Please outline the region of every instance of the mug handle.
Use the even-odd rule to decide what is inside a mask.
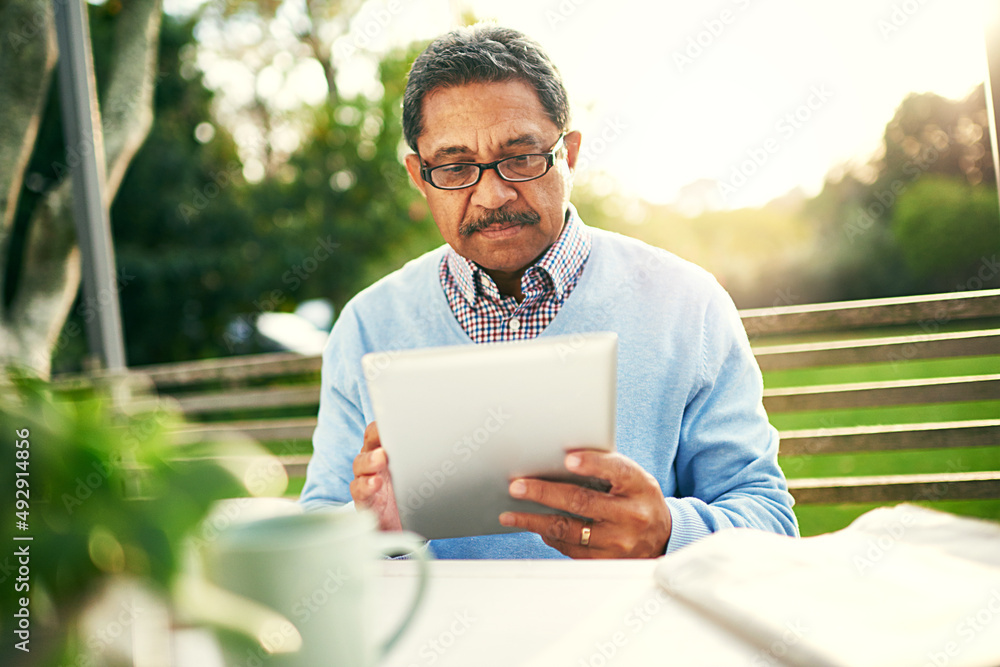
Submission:
[[[385,555],[402,552],[407,552],[412,555],[418,564],[419,579],[416,590],[406,613],[399,625],[382,644],[380,650],[380,657],[384,657],[401,637],[412,621],[425,593],[429,571],[427,550],[424,546],[425,541],[423,537],[415,533],[406,531],[400,532],[379,532],[376,536],[378,550]]]

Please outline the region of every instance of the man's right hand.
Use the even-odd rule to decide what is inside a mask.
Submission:
[[[353,462],[354,479],[350,484],[350,492],[357,506],[367,508],[376,514],[380,530],[387,531],[402,530],[385,451],[381,446],[376,423],[373,421],[366,427],[362,449]]]

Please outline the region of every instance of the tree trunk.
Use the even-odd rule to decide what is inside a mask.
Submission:
[[[47,193],[38,204],[31,217],[20,277],[8,308],[0,304],[0,363],[11,363],[28,368],[43,378],[50,374],[51,357],[80,285],[80,259],[72,213],[71,184],[68,177]],[[116,21],[112,60],[102,104],[102,124],[107,170],[105,206],[111,203],[129,164],[152,126],[152,101],[161,10],[159,0],[131,0],[123,4]],[[46,1],[13,0],[0,11],[0,24],[8,26],[7,14],[24,5],[32,20],[45,23],[34,42],[45,41],[16,51],[5,46],[0,49],[0,69],[11,81],[0,88],[0,127],[11,130],[0,136],[0,158],[10,156],[14,174],[0,177],[0,196],[7,192],[2,208],[4,225],[0,229],[0,244],[9,232],[24,171],[31,149],[55,60],[47,54],[55,49],[53,16]],[[82,304],[80,313],[86,319],[99,304]],[[8,255],[6,249],[0,246],[0,277]],[[67,330],[63,336],[83,335],[83,330]],[[23,119],[29,106],[33,111],[27,121]],[[87,147],[67,147],[70,153]],[[2,96],[12,97],[9,104]]]

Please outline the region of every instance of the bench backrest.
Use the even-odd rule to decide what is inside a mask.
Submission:
[[[926,500],[1000,499],[1000,298],[1000,290],[744,310],[740,313],[765,380],[765,407],[782,436],[780,455],[798,504],[873,503]],[[176,434],[179,440],[199,440],[237,431],[267,443],[280,457],[292,478],[301,478],[309,455],[319,396],[320,358],[279,353],[149,366],[132,370],[149,378],[159,395],[173,398],[190,423]],[[875,474],[867,474],[865,457],[877,452],[909,452],[910,459]],[[947,455],[949,450],[980,451],[970,465]],[[914,452],[928,452],[914,460]]]

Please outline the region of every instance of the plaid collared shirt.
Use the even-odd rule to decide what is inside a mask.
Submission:
[[[450,246],[440,264],[439,276],[451,309],[462,328],[474,342],[479,343],[532,339],[544,330],[555,316],[576,285],[590,253],[592,242],[589,230],[579,221],[571,208],[567,221],[558,239],[521,277],[521,288],[524,298],[519,304],[513,296],[502,296],[492,278],[477,264],[459,255]]]

